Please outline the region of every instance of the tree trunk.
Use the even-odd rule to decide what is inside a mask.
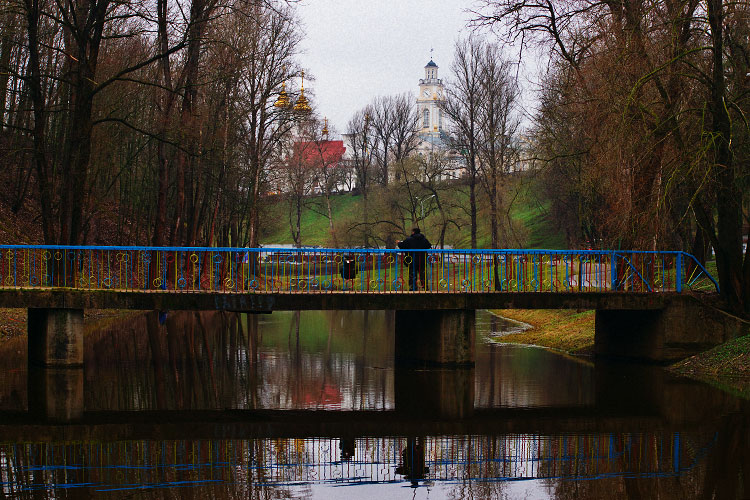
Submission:
[[[158,185],[155,224],[152,240],[153,246],[159,247],[164,245],[167,228],[167,203],[169,176],[169,161],[167,157],[167,147],[165,143],[176,94],[174,95],[169,57],[164,56],[161,61],[161,70],[163,83],[167,90],[163,98],[163,111],[158,136],[160,140],[157,147],[158,169]],[[168,41],[167,18],[167,0],[157,0],[158,20],[158,33],[161,53],[167,53],[169,45]]]
[[[28,69],[29,73],[28,83],[33,107],[34,125],[32,134],[34,145],[34,159],[37,176],[37,180],[44,238],[46,244],[60,243],[57,239],[54,229],[52,208],[54,201],[52,193],[48,159],[46,153],[46,140],[45,136],[46,112],[44,98],[42,92],[39,53],[39,47],[38,24],[40,19],[39,0],[25,0],[27,23],[27,34],[29,53]]]
[[[471,168],[469,185],[470,193],[470,214],[471,236],[471,248],[476,250],[477,246],[477,208],[476,193],[477,175],[473,160],[471,162],[472,166]]]
[[[187,151],[182,149],[178,150],[177,173],[177,195],[175,223],[171,239],[173,244],[184,244],[187,237],[185,228],[186,222],[186,170],[190,168],[195,155],[197,139],[196,122],[193,109],[197,98],[198,90],[199,62],[201,54],[202,40],[206,4],[204,0],[193,0],[191,7],[190,20],[185,68],[185,85],[180,120],[180,132],[181,142]]]
[[[1,24],[3,33],[0,43],[0,133],[4,128],[4,118],[7,100],[8,87],[10,72],[10,57],[15,31],[15,27],[16,15],[8,13],[6,16],[5,22]]]
[[[326,200],[326,205],[329,223],[329,231],[332,241],[334,248],[338,248],[338,244],[336,234],[334,227],[333,216],[332,211],[330,191],[327,190],[325,198]]]
[[[713,65],[711,91],[712,132],[714,136],[714,160],[718,183],[717,208],[718,218],[717,222],[718,244],[716,249],[717,264],[721,293],[731,308],[738,312],[750,312],[750,304],[743,304],[742,261],[742,194],[739,189],[734,168],[733,155],[729,146],[729,140],[731,136],[731,121],[725,101],[726,87],[723,57],[723,0],[708,0],[707,4],[713,49]]]

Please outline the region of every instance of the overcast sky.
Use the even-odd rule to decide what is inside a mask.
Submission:
[[[474,3],[470,0],[302,0],[298,8],[306,31],[301,62],[316,80],[304,86],[314,92],[316,111],[326,117],[339,134],[345,131],[347,123],[354,112],[371,102],[373,97],[408,92],[416,93],[419,79],[424,77],[424,67],[430,59],[430,48],[434,49],[433,58],[438,65],[440,78],[447,76],[452,57],[454,43],[462,35],[467,33],[466,27],[471,15],[464,11]]]

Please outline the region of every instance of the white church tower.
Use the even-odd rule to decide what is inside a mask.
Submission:
[[[441,135],[444,135],[443,129],[444,123],[441,105],[444,100],[444,89],[442,81],[438,76],[438,65],[431,59],[425,67],[425,78],[419,80],[419,93],[417,99],[417,107],[419,114],[419,136],[421,140],[437,144],[441,143]]]

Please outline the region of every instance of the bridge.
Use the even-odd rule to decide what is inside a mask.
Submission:
[[[82,364],[82,327],[83,309],[192,310],[223,310],[264,313],[280,310],[330,309],[347,310],[375,309],[396,310],[396,354],[402,361],[427,364],[473,364],[475,309],[531,308],[546,309],[596,309],[596,354],[626,356],[660,361],[671,360],[739,335],[738,326],[716,309],[704,307],[705,299],[718,293],[718,283],[694,257],[683,252],[607,251],[587,250],[425,250],[286,248],[132,247],[0,245],[0,305],[28,309],[29,361],[43,366]]]

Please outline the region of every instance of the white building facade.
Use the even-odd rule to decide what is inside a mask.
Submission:
[[[461,178],[465,173],[465,162],[463,158],[451,143],[449,135],[449,119],[444,114],[443,107],[446,99],[443,81],[439,78],[438,65],[431,59],[424,68],[425,72],[425,78],[419,80],[419,88],[417,98],[417,109],[419,116],[417,154],[425,158],[434,158],[437,154],[443,164],[443,174],[439,177],[443,180]]]
[[[423,141],[435,144],[441,143],[445,137],[442,104],[445,98],[443,82],[438,76],[438,66],[432,59],[425,67],[425,78],[419,80],[419,89],[417,99],[417,107],[420,119],[419,138]]]

